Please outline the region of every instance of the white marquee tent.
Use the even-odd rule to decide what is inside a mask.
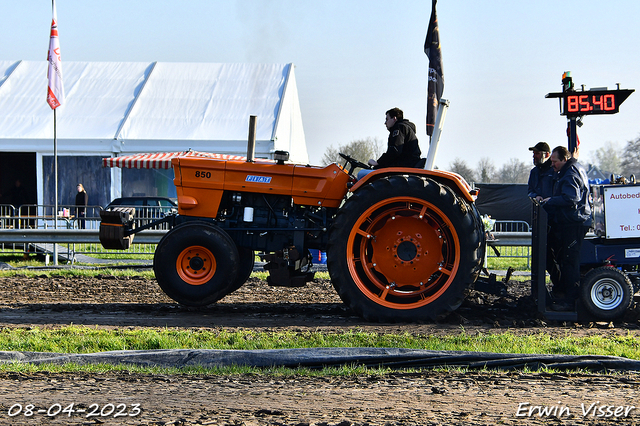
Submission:
[[[57,111],[58,159],[86,157],[98,158],[98,168],[102,158],[143,153],[191,150],[221,154],[246,156],[250,114],[257,116],[255,157],[272,158],[275,150],[289,151],[291,162],[306,163],[308,159],[293,64],[237,64],[191,63],[62,62],[66,101]],[[46,103],[47,61],[0,61],[0,156],[6,157],[3,164],[0,158],[0,168],[17,164],[9,154],[30,153],[34,163],[37,204],[46,204],[53,186],[48,177],[53,154],[53,112]],[[122,171],[116,167],[103,170],[94,170],[95,175],[106,174],[98,183],[111,189],[92,187],[94,193],[103,191],[108,199],[121,195],[123,182]],[[69,176],[74,189],[76,181],[88,182],[93,176],[91,170],[80,170]],[[10,186],[12,177],[0,170],[0,192]],[[73,168],[87,168],[74,160]],[[66,192],[59,182],[59,191]]]

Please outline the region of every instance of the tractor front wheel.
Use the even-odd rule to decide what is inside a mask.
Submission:
[[[349,198],[339,212],[330,233],[327,251],[327,264],[333,284],[343,301],[365,319],[384,322],[433,320],[457,308],[463,302],[465,289],[476,280],[484,255],[484,234],[479,215],[475,207],[459,197],[448,187],[428,178],[395,175],[378,179],[360,189]]]
[[[154,271],[159,285],[168,296],[179,303],[189,306],[205,306],[217,301],[229,293],[230,288],[237,278],[239,259],[238,251],[232,239],[222,230],[215,226],[204,223],[190,222],[175,228],[167,233],[159,243],[154,256]]]

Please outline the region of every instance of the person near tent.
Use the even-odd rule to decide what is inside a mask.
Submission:
[[[26,204],[26,195],[23,187],[20,180],[16,179],[14,186],[9,193],[9,202],[14,208],[19,209],[21,205]]]
[[[550,158],[556,174],[554,181],[553,195],[544,199],[542,205],[548,214],[549,230],[548,237],[549,255],[547,261],[547,268],[554,286],[552,292],[556,300],[552,306],[560,310],[573,309],[577,298],[580,282],[580,252],[583,240],[592,222],[589,200],[589,182],[585,169],[569,152],[566,147],[560,146],[554,148]]]
[[[21,206],[27,202],[26,195],[23,187],[20,180],[16,178],[14,185],[14,187],[10,189],[7,195],[8,202],[13,208],[9,210],[11,216],[19,216]],[[18,220],[13,221],[13,227],[18,228],[20,225]],[[3,196],[0,194],[0,198]]]
[[[88,204],[88,195],[83,185],[80,182],[77,186],[77,193],[75,199],[75,204],[77,221],[79,229],[85,229],[86,227],[85,219],[86,213],[86,207]]]
[[[550,150],[549,145],[545,142],[539,142],[528,150],[533,152],[533,161],[534,167],[531,169],[528,181],[528,196],[538,202],[551,196],[553,191],[553,179],[555,171],[552,166],[550,158]]]
[[[385,115],[385,125],[389,133],[388,143],[386,152],[376,160],[371,158],[367,163],[374,169],[390,167],[415,167],[422,161],[421,156],[421,152],[416,134],[416,125],[403,117],[403,111],[396,107],[387,111]],[[361,170],[358,174],[358,180],[372,171],[371,170]]]

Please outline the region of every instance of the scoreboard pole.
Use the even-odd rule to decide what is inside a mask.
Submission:
[[[568,126],[567,130],[568,142],[567,147],[569,152],[572,156],[576,154],[577,148],[577,117],[572,115],[573,116],[568,116]],[[568,71],[564,73],[563,72],[562,81],[563,94],[568,95],[575,92],[574,84],[572,80],[571,73]],[[566,100],[563,107],[565,112],[567,112]]]
[[[577,140],[577,117],[570,117],[568,120],[568,150],[573,156],[578,149]]]

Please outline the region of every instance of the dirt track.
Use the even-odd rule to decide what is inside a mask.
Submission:
[[[0,374],[0,424],[180,424],[290,424],[311,425],[390,424],[543,424],[552,421],[562,424],[637,424],[640,420],[640,408],[621,408],[616,419],[615,407],[640,405],[640,377],[634,374],[610,376],[593,374],[449,373],[427,371],[421,374],[404,375],[396,374],[379,378],[292,378],[160,376],[119,373],[92,375],[80,374]],[[198,309],[177,306],[160,291],[154,281],[139,279],[118,279],[106,276],[99,279],[69,278],[3,278],[0,290],[0,327],[58,326],[72,323],[111,328],[160,327],[307,331],[320,330],[327,332],[354,329],[383,333],[438,334],[503,332],[508,329],[514,333],[587,334],[615,335],[639,332],[637,312],[632,312],[620,323],[551,324],[537,319],[535,308],[527,297],[529,283],[510,282],[510,297],[499,298],[472,293],[460,309],[438,323],[422,324],[369,324],[350,313],[342,304],[328,281],[318,281],[300,289],[269,287],[262,281],[253,280],[214,306]],[[94,403],[107,414],[111,403],[125,414],[136,414],[133,404],[140,404],[141,413],[136,416],[89,416],[76,410],[95,409]],[[20,414],[9,418],[8,410],[13,406],[13,415],[19,407],[34,404],[36,414],[30,417]],[[48,417],[37,409],[53,412],[72,403],[76,411],[69,417],[65,414]],[[613,406],[609,418],[607,408],[583,414],[593,403]],[[540,416],[538,406],[551,412]]]

